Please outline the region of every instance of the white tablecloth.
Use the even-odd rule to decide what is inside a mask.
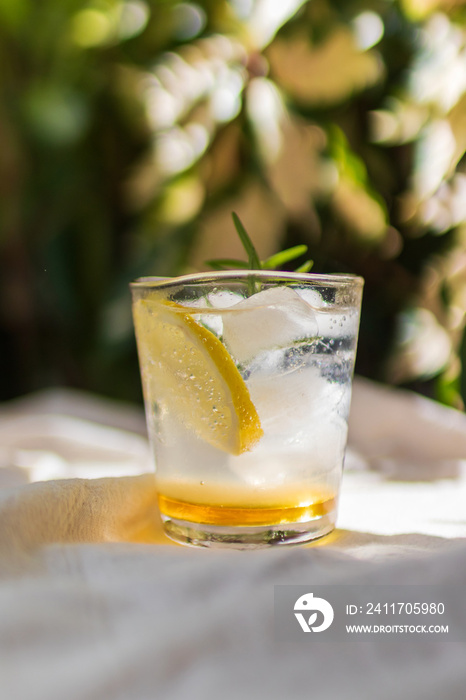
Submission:
[[[336,532],[311,546],[248,552],[190,549],[171,544],[161,532],[143,416],[137,409],[69,391],[51,391],[0,406],[0,697],[6,700],[116,700],[247,698],[384,698],[461,700],[466,682],[465,644],[446,642],[434,636],[404,646],[396,641],[314,645],[277,645],[274,637],[273,594],[275,584],[452,583],[466,586],[466,416],[419,397],[358,379],[355,383],[350,428],[350,440]],[[466,605],[456,611],[458,624],[466,627]]]

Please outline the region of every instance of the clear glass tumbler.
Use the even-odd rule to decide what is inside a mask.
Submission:
[[[347,437],[347,423],[356,350],[363,282],[359,277],[344,275],[321,275],[273,272],[230,271],[192,275],[172,279],[142,278],[132,283],[133,311],[149,435],[155,459],[159,507],[167,535],[178,542],[196,546],[229,546],[243,549],[306,542],[329,533],[335,526],[338,496]]]

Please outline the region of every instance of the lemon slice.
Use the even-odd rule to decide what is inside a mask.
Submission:
[[[246,385],[233,360],[221,342],[215,335],[192,318],[192,311],[172,302],[143,299],[135,302],[133,311],[146,400],[154,401],[163,409],[175,414],[184,425],[209,444],[233,455],[238,455],[250,450],[263,435],[260,420]]]

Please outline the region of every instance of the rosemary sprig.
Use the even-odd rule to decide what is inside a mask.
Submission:
[[[279,252],[261,261],[249,235],[237,214],[233,212],[232,217],[235,228],[247,255],[248,261],[233,259],[218,259],[206,261],[206,264],[216,270],[238,269],[261,270],[280,270],[284,264],[288,263],[304,255],[309,248],[305,245],[297,245]],[[313,267],[313,260],[307,260],[294,271],[303,273],[307,272]],[[254,279],[250,279],[249,290],[249,294],[253,294],[257,291]]]

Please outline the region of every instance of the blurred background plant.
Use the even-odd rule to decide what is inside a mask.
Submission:
[[[51,385],[75,386],[120,398],[140,400],[140,389],[127,283],[138,275],[171,275],[205,268],[205,259],[242,257],[230,213],[237,210],[263,259],[285,246],[307,244],[316,272],[346,271],[364,275],[366,283],[357,371],[371,378],[409,386],[455,406],[462,406],[466,391],[466,344],[464,340],[466,297],[466,12],[463,0],[211,0],[190,2],[163,0],[0,0],[0,349],[2,366],[0,400]]]

